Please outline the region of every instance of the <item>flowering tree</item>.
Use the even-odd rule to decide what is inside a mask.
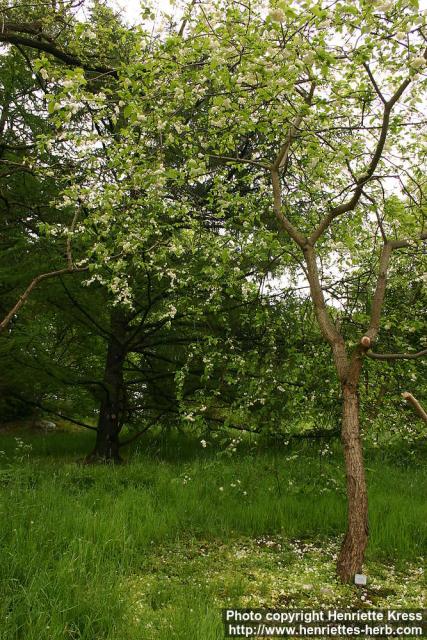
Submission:
[[[37,231],[46,244],[64,248],[66,265],[36,275],[0,323],[4,330],[39,284],[69,274],[84,274],[84,286],[94,288],[93,305],[72,286],[75,307],[89,320],[91,329],[107,340],[104,372],[95,389],[100,404],[96,440],[91,459],[120,460],[120,431],[137,401],[147,410],[143,420],[176,414],[192,421],[201,406],[204,420],[224,422],[224,412],[214,402],[218,395],[232,396],[233,374],[257,373],[252,395],[242,400],[248,410],[259,401],[265,406],[265,393],[260,384],[260,369],[265,369],[271,381],[270,355],[264,353],[262,365],[257,351],[262,343],[275,347],[264,327],[272,317],[268,304],[261,305],[260,287],[266,272],[276,272],[285,259],[274,233],[266,231],[262,250],[254,240],[251,227],[242,231],[234,216],[217,202],[215,174],[200,180],[200,172],[174,137],[164,135],[163,93],[167,88],[167,68],[159,77],[158,62],[164,52],[164,43],[153,38],[151,28],[133,33],[107,7],[94,3],[88,23],[74,19],[72,2],[63,14],[57,9],[42,16],[36,4],[32,22],[23,21],[19,6],[5,11],[4,41],[26,50],[25,58],[39,84],[42,102],[37,115],[50,125],[35,138],[31,168],[42,179],[56,179],[60,193],[48,203],[56,213],[55,220],[38,221]],[[247,212],[256,206],[260,195],[238,180],[233,189]],[[108,308],[109,320],[99,311],[100,298]],[[146,400],[149,396],[157,398],[154,412]],[[251,337],[245,335],[250,313]],[[135,394],[129,389],[132,370]],[[144,69],[134,62],[143,56]],[[181,116],[188,121],[191,115],[183,110]],[[236,172],[229,170],[230,181]]]
[[[368,537],[367,493],[360,436],[358,387],[365,357],[379,360],[420,357],[427,352],[421,345],[416,353],[378,354],[371,349],[379,334],[387,277],[396,252],[416,253],[427,236],[425,229],[425,178],[422,164],[425,157],[425,120],[419,105],[425,99],[426,85],[425,13],[419,12],[417,2],[335,2],[328,6],[318,2],[272,2],[269,8],[263,3],[212,2],[190,7],[185,48],[173,36],[166,40],[169,101],[164,100],[165,137],[180,135],[180,145],[188,154],[191,170],[202,175],[215,167],[218,187],[216,197],[225,209],[242,208],[239,216],[242,226],[252,228],[260,245],[270,216],[275,216],[287,248],[308,281],[312,303],[322,335],[331,348],[343,399],[342,437],[347,471],[348,527],[338,562],[338,573],[347,582],[361,569]],[[325,298],[328,279],[350,273],[368,260],[371,266],[368,287],[371,292],[363,329],[354,345],[338,321],[340,314]],[[236,197],[225,175],[231,165],[240,179],[257,189],[263,202],[259,208],[244,212],[245,198]],[[352,290],[350,304],[358,313],[364,292]],[[188,124],[176,110],[176,102],[194,114]],[[133,94],[126,99],[132,105]]]

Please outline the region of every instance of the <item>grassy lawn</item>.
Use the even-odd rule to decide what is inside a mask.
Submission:
[[[1,554],[0,639],[57,640],[69,639],[101,640],[207,640],[223,638],[220,610],[224,606],[273,608],[338,606],[415,607],[426,606],[424,567],[427,548],[427,471],[421,464],[404,465],[377,453],[368,453],[367,461],[370,496],[370,541],[366,571],[370,580],[365,590],[337,584],[334,573],[334,560],[345,525],[345,502],[343,470],[338,450],[319,456],[319,444],[290,446],[272,453],[248,446],[230,457],[181,437],[141,441],[122,467],[84,466],[74,463],[90,449],[90,434],[56,432],[48,434],[22,432],[17,441],[15,432],[0,435],[1,464],[0,487]]]

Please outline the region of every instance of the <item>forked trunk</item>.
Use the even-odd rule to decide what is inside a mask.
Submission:
[[[353,582],[356,573],[361,573],[368,539],[368,507],[367,492],[362,444],[360,436],[359,417],[359,402],[357,390],[354,385],[343,385],[343,394],[342,441],[344,450],[347,484],[348,516],[347,531],[340,552],[337,564],[337,572],[342,582]]]

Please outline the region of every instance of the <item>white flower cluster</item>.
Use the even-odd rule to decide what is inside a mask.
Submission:
[[[394,5],[394,1],[392,0],[379,0],[381,1],[377,3],[375,8],[379,11],[385,13],[393,9]]]
[[[427,65],[427,61],[425,57],[423,56],[418,56],[413,58],[412,58],[410,62],[410,66],[414,69],[419,70],[423,68]]]

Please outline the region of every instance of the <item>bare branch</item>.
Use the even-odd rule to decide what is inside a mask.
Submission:
[[[282,208],[281,187],[279,174],[277,170],[273,169],[271,171],[272,176],[273,196],[273,206],[274,212],[281,226],[298,245],[302,248],[307,242],[307,240],[290,221],[284,214]]]
[[[286,139],[279,152],[273,164],[272,168],[277,171],[286,165],[291,144],[297,135],[298,129],[303,119],[303,115],[299,115],[292,124],[286,137]]]
[[[40,403],[22,398],[21,396],[15,393],[11,392],[10,395],[20,401],[27,405],[35,407],[41,409],[42,411],[50,414],[77,425],[93,431],[98,431],[97,428],[75,419],[60,413],[54,411],[45,406]]]
[[[386,104],[386,101],[382,93],[377,84],[368,64],[364,61],[363,65],[367,72],[373,86],[377,94],[383,103],[384,104]]]
[[[406,239],[404,240],[397,240],[385,242],[382,248],[380,259],[378,277],[371,309],[371,315],[369,327],[365,335],[373,342],[377,335],[379,330],[381,313],[386,289],[387,275],[391,257],[393,250],[411,246],[413,241]],[[427,232],[422,232],[419,237],[420,240],[427,239]]]
[[[78,267],[74,266],[72,254],[72,236],[79,212],[77,209],[73,217],[67,237],[66,251],[67,267],[40,274],[33,279],[12,308],[6,315],[0,323],[0,335],[8,326],[13,318],[25,303],[29,297],[31,293],[42,281],[67,274],[86,271],[89,267]]]
[[[386,242],[383,246],[381,252],[377,282],[371,308],[371,317],[368,331],[366,332],[366,336],[373,342],[378,334],[380,323],[381,314],[386,288],[387,276],[392,250],[392,246],[390,242]]]
[[[427,356],[427,349],[425,349],[415,353],[377,353],[369,351],[366,355],[370,358],[373,359],[385,361],[393,360],[408,359],[416,359],[422,357]]]
[[[347,357],[343,338],[336,327],[327,308],[322,289],[318,270],[315,250],[311,245],[306,244],[303,249],[307,270],[307,278],[309,282],[311,295],[315,312],[322,334],[330,345],[332,349],[336,366],[340,379],[344,379],[347,373],[349,363]]]
[[[402,392],[402,397],[413,407],[420,418],[426,423],[427,423],[427,413],[419,402],[413,395],[408,392],[404,392],[403,394]]]
[[[229,163],[235,163],[250,164],[261,168],[270,170],[271,168],[269,164],[250,159],[244,158],[225,156],[212,154],[208,154],[208,157],[217,159]]]
[[[13,318],[25,303],[33,290],[44,280],[50,279],[62,275],[75,272],[87,270],[87,267],[73,268],[66,267],[62,269],[56,270],[38,275],[31,282],[20,297],[16,303],[0,323],[0,334],[4,331],[10,323]]]

